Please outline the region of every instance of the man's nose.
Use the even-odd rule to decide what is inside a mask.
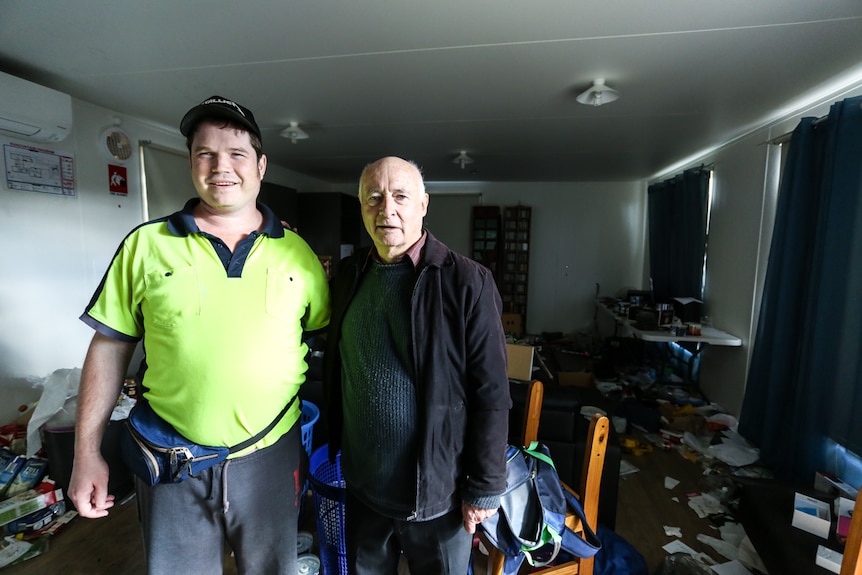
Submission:
[[[389,215],[395,213],[395,208],[396,204],[393,196],[389,195],[384,195],[383,197],[382,210],[384,214]]]
[[[212,171],[218,173],[227,171],[229,158],[228,154],[215,154],[212,164]]]

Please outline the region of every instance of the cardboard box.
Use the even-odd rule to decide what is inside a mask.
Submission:
[[[15,455],[6,461],[0,468],[0,498],[5,498],[15,478],[24,467],[27,461],[27,457]]]
[[[829,504],[820,500],[796,492],[794,499],[794,509],[792,519],[792,526],[796,527],[825,539],[828,539],[831,525],[831,513]]]
[[[579,371],[560,371],[557,375],[559,385],[563,386],[586,387],[595,387],[595,378],[593,372]]]
[[[507,352],[507,370],[508,378],[517,380],[528,381],[533,380],[533,369],[534,347],[532,346],[513,344],[506,344]]]
[[[633,322],[636,328],[646,330],[657,330],[659,327],[660,313],[656,309],[643,306],[629,306],[628,319]]]
[[[835,514],[837,518],[836,525],[836,536],[839,542],[845,543],[848,535],[855,502],[854,500],[839,496],[835,501]]]
[[[504,333],[513,335],[516,337],[520,337],[523,332],[523,319],[521,314],[506,312],[502,314],[502,321]]]
[[[818,547],[815,559],[815,564],[824,568],[836,574],[840,574],[841,564],[843,558],[843,554],[828,548],[822,545],[818,545]]]
[[[699,323],[701,320],[701,315],[702,301],[692,298],[682,298],[678,297],[673,299],[674,314],[679,318],[682,323]]]
[[[0,526],[40,510],[64,499],[62,489],[56,489],[53,481],[44,479],[41,484],[34,489],[26,491],[0,502]]]
[[[836,495],[855,501],[858,494],[858,490],[838,477],[833,474],[825,472],[815,472],[814,489],[819,492],[832,496]]]

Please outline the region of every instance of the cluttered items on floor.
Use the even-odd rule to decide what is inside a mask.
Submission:
[[[684,354],[684,350],[658,349],[662,344],[616,337],[601,339],[592,334],[546,334],[520,337],[516,343],[533,346],[555,374],[574,371],[586,385],[566,387],[560,377],[549,378],[548,389],[571,389],[576,393],[580,411],[586,417],[598,408],[609,416],[617,433],[613,445],[623,453],[619,465],[619,492],[623,492],[642,467],[649,469],[651,474],[660,468],[648,461],[679,457],[681,467],[689,467],[684,490],[672,475],[664,476],[664,485],[646,496],[669,500],[668,507],[685,508],[693,520],[684,520],[685,530],[671,521],[655,527],[652,520],[633,527],[630,521],[615,529],[638,545],[662,541],[653,548],[640,549],[655,570],[664,558],[668,563],[661,575],[698,573],[684,570],[690,560],[709,570],[714,566],[724,566],[727,572],[752,574],[806,572],[818,565],[835,564],[835,556],[845,548],[847,525],[856,491],[840,500],[836,486],[788,485],[776,478],[774,471],[762,463],[759,450],[737,432],[737,419],[702,394],[695,378],[699,367],[684,356],[681,362],[673,354]],[[796,515],[809,515],[796,523],[814,526],[824,538],[792,525],[795,492],[823,502],[817,505],[800,505]],[[638,493],[653,483],[638,481]],[[678,552],[692,557],[684,561],[673,558]],[[658,529],[655,535],[644,535],[644,529]],[[843,509],[844,519],[839,522],[839,509]],[[618,508],[618,518],[627,516]]]
[[[0,567],[18,564],[47,552],[50,540],[76,517],[77,513],[66,495],[70,478],[74,444],[74,416],[81,369],[59,369],[43,379],[34,379],[32,394],[36,399],[20,406],[16,418],[0,427]],[[131,477],[119,461],[119,455],[109,456],[106,451],[114,451],[119,429],[119,420],[124,419],[133,402],[134,386],[127,381],[116,405],[103,447],[106,459],[112,467],[112,493],[126,494],[132,491]]]

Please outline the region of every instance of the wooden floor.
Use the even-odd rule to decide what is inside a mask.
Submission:
[[[705,476],[701,465],[685,458],[675,449],[667,451],[654,446],[653,451],[640,455],[624,454],[622,458],[637,467],[640,471],[621,477],[619,491],[615,531],[638,550],[646,561],[650,574],[655,573],[669,553],[662,548],[677,539],[697,552],[707,553],[717,564],[728,561],[707,545],[698,541],[697,536],[701,534],[720,539],[717,527],[707,518],[701,519],[688,504],[690,495],[712,491],[717,488],[715,476]],[[672,490],[665,487],[665,476],[680,482]],[[679,529],[681,537],[666,534],[665,526]],[[645,443],[643,436],[638,437]]]
[[[696,551],[708,553],[717,562],[725,561],[710,548],[695,539],[701,533],[720,539],[718,532],[708,519],[700,519],[688,505],[688,494],[711,490],[710,478],[704,475],[701,466],[684,458],[676,451],[664,451],[656,446],[652,452],[640,455],[624,454],[623,458],[640,470],[621,478],[617,510],[616,532],[635,547],[644,556],[651,574],[659,567],[668,553],[661,548],[678,537],[665,535],[665,526],[679,528],[682,534],[681,541]],[[0,575],[42,575],[58,573],[70,575],[142,575],[146,572],[134,500],[112,510],[108,518],[96,520],[77,518],[51,539],[48,553],[18,565],[0,569]],[[226,554],[224,574],[232,575],[237,572]],[[678,480],[679,484],[670,491],[665,486],[665,476]],[[309,525],[313,520],[313,514],[309,514]]]
[[[45,575],[54,574],[75,575],[112,575],[116,574],[145,575],[144,557],[135,503],[133,499],[124,505],[113,508],[106,519],[90,520],[77,517],[49,540],[49,547],[46,553],[17,565],[6,567],[0,571],[4,575]]]

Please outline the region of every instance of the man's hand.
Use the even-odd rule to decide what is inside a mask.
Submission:
[[[465,530],[471,534],[475,533],[476,527],[481,522],[497,513],[499,509],[491,509],[479,508],[462,501],[462,516]]]
[[[68,491],[68,495],[80,515],[89,518],[98,518],[108,516],[108,511],[114,504],[114,496],[107,493],[109,469],[107,464],[100,454],[83,457],[76,457],[74,463]]]

